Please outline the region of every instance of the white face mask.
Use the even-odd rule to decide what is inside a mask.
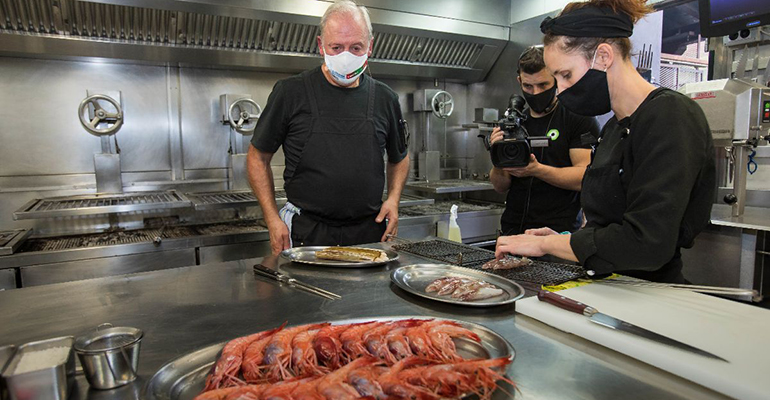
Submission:
[[[339,54],[331,56],[326,53],[324,57],[325,63],[333,79],[342,86],[349,86],[364,72],[368,64],[368,55],[356,56],[346,51]]]

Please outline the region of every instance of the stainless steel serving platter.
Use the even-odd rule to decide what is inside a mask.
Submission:
[[[227,342],[221,342],[192,352],[170,361],[158,370],[148,383],[145,393],[145,398],[149,400],[190,400],[199,394],[204,386],[205,380],[219,353]],[[459,354],[467,359],[478,358],[493,358],[506,357],[513,361],[515,354],[515,350],[507,340],[495,332],[481,325],[463,321],[446,319],[458,323],[477,334],[482,339],[481,343],[477,343],[468,339],[455,339],[456,348]],[[383,317],[365,318],[331,321],[332,324],[345,324],[372,321],[392,321],[406,319],[432,319],[424,316],[401,316],[399,317]]]
[[[524,289],[518,284],[502,277],[484,272],[462,267],[445,264],[415,264],[401,267],[391,272],[391,280],[399,287],[415,295],[437,301],[453,304],[474,307],[489,307],[512,303],[524,296]],[[462,301],[446,295],[441,296],[435,293],[426,293],[425,288],[435,280],[445,277],[459,277],[480,280],[490,283],[503,290],[503,294],[491,298],[475,301]]]
[[[397,252],[387,249],[369,249],[372,250],[379,250],[384,252],[389,259],[377,262],[355,262],[331,260],[320,259],[315,256],[315,252],[325,249],[330,246],[305,246],[303,247],[296,247],[285,250],[280,253],[282,257],[293,262],[316,265],[329,267],[346,268],[356,268],[369,267],[381,265],[397,260],[399,256]]]

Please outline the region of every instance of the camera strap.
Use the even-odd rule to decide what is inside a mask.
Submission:
[[[527,194],[524,211],[522,214],[519,230],[519,234],[523,234],[523,228],[524,224],[529,212],[531,197],[532,188],[535,177],[532,176],[528,185]],[[556,113],[556,107],[554,107],[551,112],[551,115],[545,129],[546,135],[550,128],[551,124]],[[543,162],[545,147],[541,147],[541,155],[537,162]],[[554,104],[558,105],[558,102]]]

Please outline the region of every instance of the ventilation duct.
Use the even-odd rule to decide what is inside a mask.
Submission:
[[[0,0],[0,55],[52,58],[101,58],[154,63],[175,63],[181,65],[202,65],[288,72],[296,72],[319,64],[316,38],[319,33],[317,24],[328,3],[310,0],[266,1],[142,0],[126,1],[44,0]],[[441,78],[464,82],[482,81],[508,41],[508,27],[380,9],[370,9],[376,37],[370,63],[377,76],[432,78]]]

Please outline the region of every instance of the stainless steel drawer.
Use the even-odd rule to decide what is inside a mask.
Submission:
[[[199,248],[200,263],[201,265],[209,263],[238,260],[250,258],[263,257],[271,254],[270,241],[262,241],[260,242],[253,242],[203,247]]]
[[[23,287],[34,286],[87,279],[172,268],[196,265],[195,249],[189,249],[143,253],[114,257],[109,257],[32,266],[20,268]]]

